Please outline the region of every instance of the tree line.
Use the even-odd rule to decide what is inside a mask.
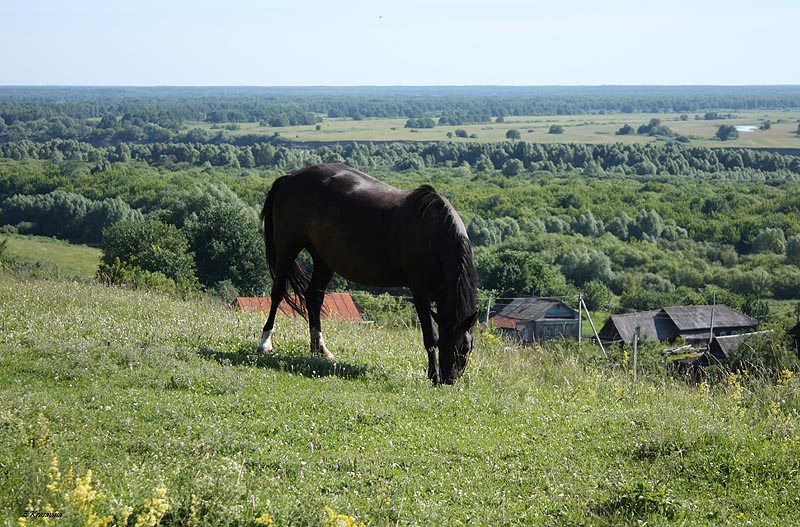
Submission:
[[[539,144],[516,141],[489,143],[457,143],[453,142],[388,144],[358,143],[307,148],[277,141],[269,141],[240,145],[207,142],[132,144],[125,143],[112,147],[98,147],[74,140],[55,140],[41,142],[27,141],[0,144],[0,157],[18,160],[75,161],[95,164],[94,171],[107,170],[112,163],[138,161],[153,166],[172,168],[186,168],[194,166],[277,169],[289,171],[318,162],[343,162],[363,169],[386,168],[399,171],[432,168],[467,167],[478,171],[499,170],[510,177],[525,172],[559,172],[577,170],[589,176],[604,177],[637,176],[700,176],[774,182],[798,181],[800,174],[800,157],[759,150],[710,148],[682,145],[677,143],[635,144]]]

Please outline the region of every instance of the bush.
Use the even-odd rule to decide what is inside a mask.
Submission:
[[[215,287],[219,282],[229,281],[238,292],[250,294],[263,292],[267,286],[268,275],[263,242],[255,213],[249,209],[223,205],[204,210],[186,226],[190,247],[194,254],[199,281],[209,287]]]
[[[730,125],[721,125],[715,135],[716,138],[722,141],[734,140],[739,138],[739,132],[734,126]]]
[[[119,261],[152,273],[160,273],[178,283],[187,284],[196,284],[195,265],[193,257],[189,252],[188,242],[184,234],[175,226],[153,219],[141,221],[123,221],[103,230],[103,250],[102,261],[110,267]]]
[[[103,263],[99,266],[96,277],[101,282],[107,285],[127,286],[136,289],[147,289],[168,294],[176,294],[180,289],[176,282],[159,272],[153,272],[147,271],[137,266],[129,264],[120,260],[118,257],[111,264]]]

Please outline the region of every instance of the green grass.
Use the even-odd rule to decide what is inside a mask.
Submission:
[[[655,118],[659,119],[675,133],[689,137],[693,145],[711,147],[767,148],[800,148],[800,137],[796,134],[800,111],[734,111],[734,118],[715,120],[696,119],[696,114],[688,114],[688,120],[681,120],[680,114],[621,114],[558,116],[507,116],[505,122],[455,126],[437,126],[432,129],[405,129],[406,119],[366,119],[357,121],[342,118],[324,119],[317,130],[316,125],[285,127],[260,126],[256,123],[239,123],[240,130],[225,132],[234,135],[252,134],[270,136],[276,133],[290,140],[304,142],[371,141],[443,141],[492,142],[505,140],[508,129],[519,129],[523,141],[542,143],[582,143],[593,144],[616,143],[646,143],[660,140],[646,135],[619,136],[614,133],[627,123],[635,129]],[[772,124],[771,129],[740,133],[740,139],[722,142],[713,139],[721,124],[758,126],[768,119]],[[469,135],[475,134],[477,139],[460,139],[455,137],[455,129],[465,129]],[[199,127],[215,132],[208,123],[194,122],[186,125],[186,129]],[[554,124],[562,125],[564,134],[549,134],[549,127]],[[447,137],[447,132],[453,134],[452,138]]]
[[[71,278],[75,277],[86,278],[93,278],[100,262],[101,250],[83,245],[77,245],[52,238],[34,236],[0,235],[0,243],[6,239],[6,257],[30,264],[38,264],[51,269],[60,276]]]
[[[253,354],[263,319],[213,303],[181,301],[148,293],[75,282],[23,278],[0,273],[0,522],[14,524],[29,504],[64,514],[58,525],[84,525],[88,514],[119,519],[128,511],[130,524],[158,506],[162,491],[169,507],[161,525],[256,525],[256,518],[267,512],[278,526],[324,526],[327,507],[369,525],[789,525],[797,521],[800,478],[800,385],[795,377],[779,385],[732,379],[722,386],[693,387],[655,372],[634,385],[626,364],[592,359],[597,351],[564,344],[534,349],[517,347],[495,336],[480,336],[466,376],[457,386],[433,388],[425,377],[425,360],[418,331],[336,323],[325,324],[326,342],[339,359],[335,366],[307,355],[307,327],[298,319],[279,319],[275,356]],[[54,457],[63,478],[48,490]]]

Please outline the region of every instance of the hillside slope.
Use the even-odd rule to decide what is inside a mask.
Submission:
[[[0,521],[13,523],[31,509],[61,513],[63,526],[162,517],[161,525],[265,525],[267,513],[278,526],[325,524],[327,508],[369,525],[727,525],[789,525],[797,520],[800,478],[799,383],[787,372],[777,385],[762,385],[757,391],[742,378],[730,377],[724,385],[692,387],[660,375],[633,383],[625,355],[608,362],[584,357],[572,345],[522,350],[494,336],[480,337],[465,379],[455,387],[433,388],[427,382],[420,335],[414,330],[392,330],[370,325],[326,324],[326,341],[340,361],[335,366],[307,356],[307,327],[299,320],[280,319],[276,338],[277,356],[257,356],[253,353],[263,319],[211,303],[182,301],[141,292],[68,282],[24,279],[0,272]],[[28,525],[44,524],[41,518],[24,518]]]

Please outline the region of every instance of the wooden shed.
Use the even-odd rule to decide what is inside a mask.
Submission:
[[[691,344],[707,343],[711,335],[712,319],[714,336],[738,335],[753,332],[758,326],[758,321],[723,304],[714,305],[664,307],[659,310],[617,315],[612,315],[598,333],[604,343],[622,342],[632,344],[637,331],[641,340],[673,342],[681,337]]]
[[[362,322],[363,320],[350,294],[348,293],[327,293],[324,298],[321,314],[321,318],[332,318],[355,322]],[[266,297],[237,297],[237,305],[244,311],[260,313],[268,313],[271,306],[271,299]],[[290,316],[298,316],[286,302],[281,302],[278,308],[280,312]]]
[[[511,303],[497,306],[490,318],[496,328],[506,334],[511,335],[526,343],[541,342],[556,338],[578,338],[580,314],[558,299],[534,297],[515,298]]]

